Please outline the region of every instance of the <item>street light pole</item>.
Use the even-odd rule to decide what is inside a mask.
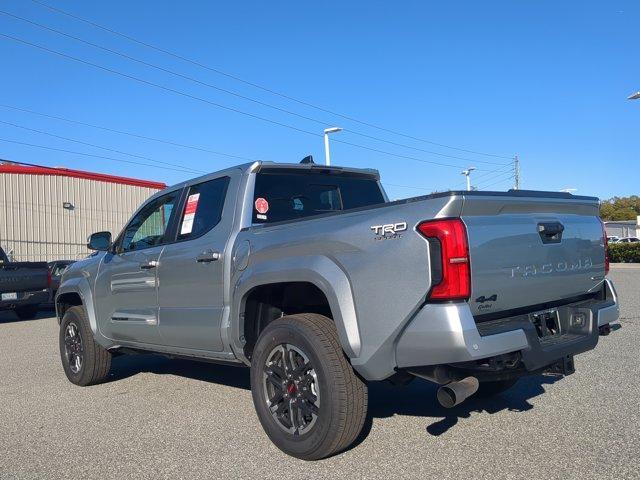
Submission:
[[[329,140],[329,136],[327,132],[325,130],[324,137],[325,158],[325,163],[328,167],[330,164],[330,153]]]
[[[325,164],[330,167],[330,155],[329,138],[329,134],[339,132],[343,129],[339,127],[332,127],[324,130],[324,136],[325,158]]]
[[[471,191],[472,190],[471,186],[470,175],[472,171],[476,169],[476,167],[470,167],[467,169],[462,171],[461,174],[466,176],[466,181],[467,191]]]

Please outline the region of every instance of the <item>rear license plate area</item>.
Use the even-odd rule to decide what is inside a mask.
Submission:
[[[556,309],[552,309],[539,312],[536,312],[529,315],[530,320],[536,329],[537,335],[541,338],[557,336],[561,334],[560,324],[558,310]]]

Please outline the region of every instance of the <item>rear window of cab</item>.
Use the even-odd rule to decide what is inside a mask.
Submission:
[[[253,223],[271,223],[298,219],[333,212],[347,210],[384,203],[384,196],[376,179],[370,176],[346,173],[332,173],[263,171],[256,175],[253,215]]]

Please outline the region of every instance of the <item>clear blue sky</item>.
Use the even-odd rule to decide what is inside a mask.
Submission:
[[[418,138],[465,149],[522,158],[522,188],[557,190],[568,187],[604,198],[640,193],[640,101],[626,101],[627,96],[640,88],[640,63],[638,59],[640,4],[633,1],[423,2],[202,2],[42,0],[51,5],[246,80],[327,109]],[[345,131],[332,138],[378,150],[456,166],[446,167],[390,155],[332,142],[333,164],[379,169],[392,199],[462,186],[461,166],[477,166],[474,182],[481,188],[506,189],[512,184],[509,173],[486,173],[503,167],[486,163],[510,161],[441,147],[374,129],[285,99],[133,43],[27,0],[4,0],[0,9],[204,82],[321,121],[314,122],[278,111],[116,56],[0,14],[0,32],[194,96],[318,134],[327,126],[337,125],[375,138],[368,138]],[[323,162],[322,139],[137,82],[0,37],[0,103],[98,125],[251,158],[295,162],[308,154]],[[2,121],[197,170],[212,171],[244,161],[157,143],[0,108]],[[115,162],[0,141],[0,158],[131,176],[174,183],[194,174]],[[146,163],[150,161],[78,144],[0,123],[0,138]],[[448,158],[417,149],[465,158]],[[379,138],[407,146],[380,142]]]

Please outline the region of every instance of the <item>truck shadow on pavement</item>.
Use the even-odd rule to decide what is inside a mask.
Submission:
[[[9,323],[29,322],[31,321],[44,320],[48,319],[52,317],[51,311],[47,310],[40,310],[34,318],[26,319],[21,319],[12,311],[4,311],[0,312],[0,324]]]
[[[426,433],[435,436],[442,435],[452,428],[462,419],[469,418],[472,412],[494,414],[502,411],[523,412],[534,408],[529,400],[545,392],[544,386],[555,383],[561,377],[539,376],[524,377],[514,387],[503,393],[490,398],[471,398],[457,407],[446,409],[440,406],[436,399],[437,386],[425,380],[417,379],[405,386],[395,386],[387,382],[373,382],[369,384],[369,406],[367,418],[362,433],[351,448],[356,446],[366,439],[372,427],[374,418],[385,418],[398,415],[429,418],[435,421],[426,427]],[[145,372],[161,375],[176,375],[196,380],[238,388],[250,390],[249,369],[235,366],[206,363],[180,359],[172,359],[153,354],[117,356],[113,360],[109,382],[121,380]]]
[[[420,417],[430,417],[437,420],[426,427],[427,433],[434,436],[442,435],[457,424],[462,419],[469,418],[472,412],[494,414],[505,410],[513,412],[523,412],[534,408],[529,400],[545,392],[544,386],[555,383],[560,377],[538,375],[520,379],[516,385],[504,393],[487,398],[471,398],[456,407],[449,409],[440,406],[436,399],[436,394],[438,386],[427,381],[417,379],[404,387],[397,387],[384,382],[377,382],[369,386],[369,415],[370,419],[389,417],[395,415],[402,415]]]
[[[250,390],[249,369],[239,366],[219,364],[181,359],[170,358],[156,354],[140,354],[136,355],[124,355],[113,357],[111,371],[107,382],[114,382],[142,373],[151,373],[159,375],[175,375],[196,380]]]

